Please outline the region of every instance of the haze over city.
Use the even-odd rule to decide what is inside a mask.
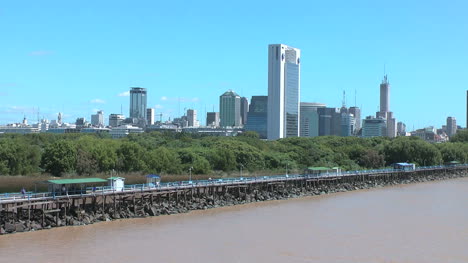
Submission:
[[[0,124],[20,122],[24,115],[35,122],[38,109],[41,118],[55,119],[58,112],[63,112],[65,121],[72,122],[79,117],[87,117],[102,109],[106,117],[111,113],[128,113],[128,87],[142,87],[148,89],[148,107],[156,107],[156,113],[163,113],[163,120],[180,116],[186,108],[195,108],[202,117],[205,111],[218,111],[220,95],[230,88],[248,99],[253,95],[268,95],[267,44],[284,43],[301,49],[301,101],[326,103],[328,107],[341,107],[343,89],[347,94],[347,107],[356,105],[362,108],[362,117],[375,114],[379,106],[379,86],[384,74],[384,66],[391,85],[391,108],[399,120],[406,123],[408,130],[432,125],[438,127],[445,123],[447,116],[455,116],[459,121],[459,125],[465,126],[465,88],[460,88],[463,74],[468,68],[466,63],[468,59],[466,30],[468,21],[464,13],[468,6],[462,1],[425,5],[403,1],[382,2],[362,1],[355,3],[340,1],[321,3],[298,2],[293,5],[240,1],[221,5],[214,1],[187,3],[155,3],[148,1],[133,3],[105,1],[70,4],[59,1],[41,2],[9,2],[0,7],[0,27],[6,40],[0,43]]]

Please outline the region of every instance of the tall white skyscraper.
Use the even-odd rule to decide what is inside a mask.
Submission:
[[[268,56],[268,104],[267,139],[274,140],[287,137],[299,137],[300,121],[300,50],[283,44],[274,44],[269,45]]]

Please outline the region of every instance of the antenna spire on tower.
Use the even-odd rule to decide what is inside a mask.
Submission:
[[[342,107],[346,107],[346,97],[345,90],[343,90],[343,94]]]

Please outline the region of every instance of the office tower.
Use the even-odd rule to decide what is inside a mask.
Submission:
[[[295,137],[299,136],[300,120],[300,65],[300,50],[283,44],[274,44],[269,45],[268,56],[268,127],[268,139],[271,140],[288,137]]]
[[[81,118],[77,118],[75,124],[75,125],[80,126],[84,126],[86,123],[86,119],[83,117],[79,117]]]
[[[247,115],[249,108],[248,109],[249,105],[248,100],[246,97],[242,97],[241,100],[241,108],[240,106],[241,114],[241,121],[242,125],[245,125],[247,122]]]
[[[397,132],[398,136],[405,136],[406,134],[406,125],[402,122],[398,122],[397,125]]]
[[[341,126],[341,133],[340,135],[344,137],[351,136],[353,135],[355,122],[353,114],[345,112],[343,112],[342,111],[340,120]]]
[[[206,126],[213,127],[219,127],[220,123],[220,117],[219,112],[207,112],[206,122]]]
[[[319,117],[319,136],[327,136],[331,135],[340,136],[341,134],[341,117],[340,108],[331,108],[321,107],[323,108],[318,108],[317,110]]]
[[[386,120],[386,123],[387,129],[385,133],[388,137],[392,138],[396,137],[396,125],[397,121],[394,117],[392,112],[390,112],[390,86],[387,75],[384,75],[384,79],[383,79],[381,84],[380,85],[380,110],[376,115],[377,118],[382,118]]]
[[[147,103],[147,92],[146,88],[132,87],[130,91],[130,118],[135,118],[139,120],[144,120],[146,123]]]
[[[153,125],[155,121],[155,109],[153,108],[148,108],[146,111],[146,121],[147,125]]]
[[[388,79],[386,74],[381,84],[380,85],[380,113],[383,114],[384,114],[390,111],[389,108],[389,99],[390,85]],[[385,118],[387,117],[385,116],[380,116]]]
[[[447,120],[446,128],[447,130],[447,135],[450,137],[456,134],[457,130],[457,126],[455,117],[448,117]]]
[[[318,108],[325,108],[327,105],[320,103],[316,103],[300,102],[300,137],[314,137],[319,136],[319,117]]]
[[[62,124],[62,115],[59,111],[57,119],[57,124],[60,125]]]
[[[261,139],[267,139],[267,126],[268,104],[268,96],[252,96],[251,102],[249,106],[249,110],[247,115],[247,122],[243,129],[246,131],[254,131],[258,133]]]
[[[97,127],[104,127],[104,114],[102,110],[96,112],[98,113],[96,114],[91,115],[91,125]]]
[[[220,96],[220,127],[237,127],[241,126],[241,112],[240,110],[241,106],[241,100],[240,96],[233,91],[229,90]]]
[[[393,112],[388,112],[387,115],[387,127],[386,136],[391,138],[395,138],[397,135],[397,122],[395,118],[393,116]]]
[[[188,127],[199,127],[199,121],[197,119],[197,111],[193,109],[188,109],[187,112]]]
[[[109,117],[109,126],[112,127],[117,127],[121,125],[124,121],[125,119],[124,115],[120,114],[110,114]]]
[[[354,135],[358,134],[358,133],[361,128],[361,112],[359,107],[354,106],[349,108],[349,113],[353,114],[355,122],[354,130],[353,133]]]
[[[362,137],[366,138],[386,136],[387,125],[386,124],[386,119],[382,118],[373,118],[372,116],[368,116],[363,120],[362,129]]]

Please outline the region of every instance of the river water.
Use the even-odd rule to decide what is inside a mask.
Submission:
[[[407,185],[279,201],[265,202],[193,212],[186,214],[100,223],[88,226],[67,227],[35,232],[0,236],[0,262],[328,262],[468,262],[468,178],[436,182]]]

